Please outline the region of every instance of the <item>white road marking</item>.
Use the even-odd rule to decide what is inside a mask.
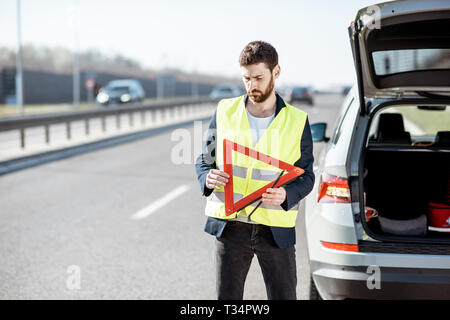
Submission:
[[[189,190],[191,187],[188,185],[181,185],[167,194],[146,207],[143,208],[130,217],[132,218],[130,219],[136,219],[134,220],[142,219],[147,217],[154,212],[167,204],[171,201],[178,197]]]

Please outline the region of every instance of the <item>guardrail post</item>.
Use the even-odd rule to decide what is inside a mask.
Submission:
[[[21,144],[21,148],[24,149],[25,147],[25,129],[23,128],[21,129],[20,130],[20,134]]]
[[[105,117],[101,117],[102,131],[102,132],[106,132],[106,121]]]
[[[88,137],[89,133],[89,119],[88,117],[85,121],[85,133]]]
[[[129,123],[130,127],[133,127],[133,113],[131,112],[129,112]]]
[[[67,122],[66,123],[66,131],[67,139],[70,140],[71,140],[71,125],[69,121]]]
[[[49,127],[49,125],[45,125],[45,138],[46,144],[49,144],[50,140]]]
[[[145,111],[141,111],[141,125],[144,126],[145,124]]]
[[[120,118],[120,112],[118,112],[116,118],[116,126],[117,130],[120,130],[121,125]]]

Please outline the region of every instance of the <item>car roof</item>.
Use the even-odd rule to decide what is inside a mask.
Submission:
[[[135,85],[139,82],[135,79],[121,79],[117,80],[113,80],[108,83],[109,86],[122,86]]]
[[[310,86],[293,86],[292,89],[309,89],[312,87]]]

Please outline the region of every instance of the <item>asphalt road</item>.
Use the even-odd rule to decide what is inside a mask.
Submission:
[[[201,146],[199,135],[206,130],[208,122],[199,122],[191,126],[130,143],[85,154],[12,173],[0,178],[0,299],[215,299],[214,258],[214,238],[203,232],[205,199],[201,195],[193,164],[196,154]],[[324,121],[333,124],[343,99],[342,95],[317,95],[315,106],[301,108],[310,114],[310,123]],[[309,285],[309,272],[304,244],[302,204],[297,226],[298,298],[305,299]],[[247,279],[244,299],[266,299],[264,282],[255,257]],[[323,145],[315,144],[315,155]]]

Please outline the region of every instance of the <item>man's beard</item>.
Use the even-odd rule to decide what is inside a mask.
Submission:
[[[263,92],[262,92],[258,90],[254,90],[250,92],[248,92],[248,94],[252,101],[256,103],[261,103],[267,100],[271,94],[274,88],[274,80],[272,75],[271,78],[271,79],[266,90]]]

